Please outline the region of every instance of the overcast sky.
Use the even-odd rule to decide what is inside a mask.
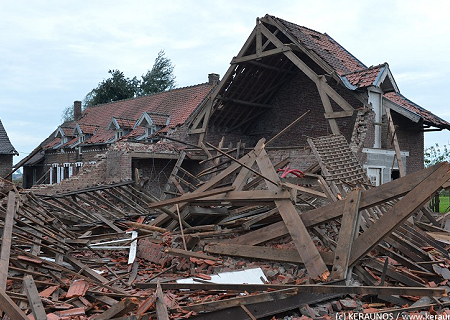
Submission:
[[[72,1],[50,0],[46,1],[0,0],[0,117],[14,146],[21,155],[14,158],[15,163],[28,154],[60,124],[62,110],[77,100],[82,100],[88,92],[109,76],[108,69],[120,69],[128,77],[139,77],[152,67],[158,52],[163,49],[174,64],[177,86],[181,87],[206,82],[208,73],[224,74],[233,56],[237,54],[253,28],[257,17],[262,17],[267,13],[321,32],[326,32],[367,66],[388,62],[402,95],[450,122],[450,109],[448,105],[448,80],[450,76],[450,1],[415,0],[395,1],[298,0],[284,1],[247,0],[207,1],[179,0],[150,1],[84,0]],[[450,132],[426,133],[426,145],[450,143]]]

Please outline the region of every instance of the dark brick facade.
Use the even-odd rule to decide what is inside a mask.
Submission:
[[[12,171],[13,159],[13,155],[11,154],[0,154],[0,175],[1,177],[5,177],[7,175]],[[10,182],[11,181],[11,177],[9,177]]]
[[[407,174],[417,171],[424,168],[424,133],[420,130],[422,130],[422,123],[415,123],[408,119],[394,112],[390,112],[392,113],[393,122],[395,123],[399,146],[402,151],[409,151],[409,157],[407,157],[406,170]]]

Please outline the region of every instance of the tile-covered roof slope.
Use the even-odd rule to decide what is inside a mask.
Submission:
[[[368,68],[360,61],[350,53],[326,33],[321,33],[316,31],[287,21],[273,16],[269,17],[285,27],[288,33],[303,46],[312,51],[325,61],[326,63],[334,69],[339,76],[348,75],[354,73],[353,83],[357,83],[361,82],[357,87],[364,87],[372,80],[376,79],[375,74],[379,66]],[[450,130],[450,123],[442,119],[407,99],[400,94],[394,93],[384,95],[390,100],[408,110],[416,113],[421,116],[426,124],[448,129]]]
[[[18,153],[14,148],[10,141],[1,121],[0,119],[0,154],[7,154],[18,155]]]
[[[399,93],[392,92],[384,94],[385,97],[399,105],[417,114],[422,117],[425,123],[432,124],[438,127],[448,129],[450,130],[450,123],[443,119],[435,115],[429,111],[421,107],[405,97]]]
[[[213,87],[211,84],[206,83],[197,85],[175,89],[151,95],[124,100],[94,106],[85,109],[80,120],[76,121],[84,133],[94,134],[83,143],[88,144],[100,144],[110,142],[114,137],[116,132],[107,129],[108,125],[113,117],[124,127],[130,127],[131,121],[133,125],[146,111],[152,118],[152,114],[169,115],[170,117],[169,127],[173,128],[184,123],[189,116],[206,97]],[[165,115],[164,123],[168,117]],[[95,130],[89,130],[89,128],[95,128]],[[142,133],[143,130],[136,130]]]
[[[335,70],[340,75],[359,70],[366,69],[366,66],[328,35],[325,32],[324,34],[305,27],[300,26],[282,19],[270,16],[275,20],[281,23],[286,28],[289,33],[308,49],[313,51],[318,55]]]
[[[129,129],[133,128],[134,125],[136,121],[134,120],[121,118],[119,117],[115,117],[116,120],[120,128],[125,129]]]
[[[385,67],[386,63],[375,66],[372,66],[366,69],[356,71],[345,74],[344,75],[351,84],[356,87],[360,88],[364,88],[373,85]]]

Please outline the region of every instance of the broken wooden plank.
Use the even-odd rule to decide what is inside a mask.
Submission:
[[[362,191],[360,203],[360,211],[369,208],[402,196],[409,192],[425,179],[431,174],[438,169],[440,165],[436,165],[410,174],[404,177],[371,189]],[[231,239],[230,242],[245,244],[257,244],[287,235],[288,231],[283,222],[278,222],[271,225],[242,235],[235,239]],[[306,227],[312,227],[332,219],[340,217],[343,211],[345,201],[336,201],[324,207],[315,209],[302,213],[302,220]]]
[[[133,222],[127,221],[125,221],[121,222],[129,226],[130,227],[138,229],[143,230],[161,233],[164,233],[168,231],[167,229],[158,227],[151,225]]]
[[[216,243],[214,244],[209,244],[205,246],[204,251],[214,254],[234,256],[256,259],[303,264],[303,262],[297,250],[293,249],[281,249],[259,246],[243,245],[227,243],[225,244]],[[327,252],[321,251],[319,252],[326,264],[331,266],[333,264],[334,254],[333,252]]]
[[[405,274],[398,272],[391,266],[390,266],[385,269],[383,263],[381,263],[375,260],[371,259],[363,262],[364,265],[369,267],[372,269],[376,270],[381,273],[385,273],[386,275],[392,279],[394,279],[407,286],[416,287],[425,287],[424,283],[418,281],[418,279],[414,279]]]
[[[282,135],[286,132],[296,124],[307,115],[309,114],[311,110],[308,110],[305,112],[300,116],[279,132],[265,143],[265,146],[268,146],[276,140]]]
[[[137,241],[138,233],[135,231],[131,231],[131,237],[132,243],[131,241],[130,246],[128,260],[128,264],[132,264],[135,261],[137,253]]]
[[[261,221],[278,213],[278,209],[275,208],[273,209],[258,215],[250,220],[243,223],[242,226],[245,230],[249,230],[252,225]]]
[[[10,191],[8,195],[8,199],[6,213],[6,217],[4,223],[1,245],[0,260],[0,289],[4,291],[6,290],[6,284],[7,280],[9,263],[11,248],[11,240],[15,214],[16,208],[15,204],[16,196],[14,191]]]
[[[101,221],[103,222],[113,230],[119,233],[123,232],[122,231],[119,227],[117,227],[113,222],[106,218],[101,214],[100,213],[92,212],[91,215],[97,218]]]
[[[161,287],[166,290],[181,290],[185,289],[194,290],[230,290],[242,292],[247,291],[265,291],[271,289],[275,289],[298,288],[298,292],[315,293],[357,294],[363,294],[374,295],[383,294],[419,296],[442,296],[446,294],[445,288],[417,287],[398,287],[362,286],[328,285],[287,285],[265,284],[226,284],[204,283],[161,283]],[[143,289],[152,288],[156,288],[156,283],[135,283],[135,287]]]
[[[314,189],[296,185],[291,183],[285,182],[283,184],[288,187],[292,189],[294,189],[300,192],[301,193],[307,194],[314,197],[318,197],[326,199],[328,199],[327,195],[325,193],[315,190]]]
[[[142,316],[145,313],[155,304],[156,300],[156,294],[152,294],[145,300],[141,303],[136,311],[136,315],[138,316]]]
[[[342,220],[341,221],[341,226],[338,237],[338,241],[335,253],[332,271],[331,274],[331,278],[336,280],[345,279],[348,269],[348,265],[353,241],[358,234],[359,224],[358,225],[359,218],[358,214],[361,194],[361,190],[359,188],[348,193],[345,202]]]
[[[265,205],[263,204],[273,205],[273,200],[286,200],[290,201],[291,195],[288,191],[278,188],[275,190],[264,190],[242,191],[231,191],[223,195],[218,195],[201,198],[192,201],[191,204],[204,205],[218,205],[224,203],[230,203],[237,206],[240,205],[251,205],[256,203],[258,205]]]
[[[243,162],[231,156],[217,148],[212,145],[208,143],[207,144],[218,152],[225,156],[231,160],[237,163],[244,168],[250,171],[261,178],[271,183],[276,186],[278,186],[278,182],[275,180],[270,178],[259,172],[255,170],[250,166]]]
[[[290,200],[274,200],[275,204],[282,218],[305,265],[311,278],[320,277],[325,280],[329,275],[329,272],[326,266],[308,232],[301,218]],[[280,180],[265,150],[263,149],[257,158],[257,163],[263,175],[280,184]],[[276,185],[266,183],[269,190],[278,191],[282,190]]]
[[[19,320],[29,320],[29,319],[26,315],[14,302],[6,293],[3,289],[0,288],[0,309],[3,310],[10,319]]]
[[[149,209],[150,208],[159,208],[184,202],[191,202],[191,201],[219,194],[228,192],[234,190],[234,187],[225,187],[221,188],[213,189],[212,190],[200,192],[195,192],[186,194],[176,198],[168,199],[148,204]],[[176,216],[175,217],[178,219]]]
[[[386,107],[385,110],[387,118],[389,124],[389,130],[392,135],[392,141],[394,145],[395,155],[397,160],[399,172],[400,177],[404,177],[406,174],[401,155],[400,146],[399,146],[397,134],[395,126],[391,115],[390,108]]]
[[[224,179],[228,177],[237,170],[242,167],[237,163],[233,163],[225,169],[195,190],[193,193],[201,193],[216,186]],[[165,211],[165,214],[161,215],[153,221],[152,225],[159,225],[167,221],[169,216],[176,221],[178,219],[175,213],[177,207],[172,206],[170,210]],[[253,150],[259,150],[263,145],[265,139],[260,139]],[[246,154],[239,160],[244,162],[249,159],[250,155]],[[179,209],[182,210],[189,203],[185,202],[183,203],[179,203]],[[183,225],[188,228],[191,227],[183,221]]]
[[[441,165],[438,169],[408,193],[376,221],[361,235],[357,238],[352,249],[349,265],[352,265],[368,252],[375,246],[400,223],[405,220],[418,209],[426,203],[429,199],[450,177],[450,164],[446,163]]]
[[[169,317],[167,307],[164,300],[164,296],[159,280],[157,281],[156,294],[156,309],[157,319],[160,320],[169,320]]]
[[[32,276],[27,274],[24,278],[23,283],[26,289],[26,293],[29,301],[29,305],[32,310],[33,316],[35,320],[47,320],[47,316],[43,305],[34,281]]]
[[[136,298],[126,298],[118,302],[112,306],[107,310],[95,318],[97,320],[106,320],[119,317],[135,309],[139,304],[139,300]]]
[[[215,301],[184,306],[182,310],[193,311],[197,313],[204,312],[209,312],[223,309],[228,308],[235,306],[244,305],[262,302],[274,301],[278,301],[292,296],[297,294],[297,288],[289,288],[280,290],[257,294],[255,295],[243,296]]]
[[[64,259],[68,262],[77,270],[82,270],[82,272],[87,274],[88,277],[98,282],[97,284],[110,290],[114,292],[125,293],[124,289],[118,288],[114,288],[106,285],[104,284],[110,282],[104,277],[92,269],[75,258],[65,254]],[[55,263],[51,263],[48,261],[44,262],[53,266],[57,265]],[[65,272],[69,272],[71,271],[65,268],[64,269]],[[86,277],[80,277],[86,280],[87,279],[89,278]],[[74,272],[72,272],[72,274],[76,274],[79,276],[81,276]]]
[[[268,317],[291,310],[297,310],[302,306],[306,304],[314,304],[341,296],[343,294],[314,294],[301,292],[296,295],[281,300],[273,301],[269,301],[252,304],[249,304],[245,306],[256,319],[268,319]],[[248,320],[250,316],[240,306],[236,306],[208,313],[202,313],[195,316],[195,320],[208,320],[212,319],[217,320],[227,320],[231,319],[236,320]]]

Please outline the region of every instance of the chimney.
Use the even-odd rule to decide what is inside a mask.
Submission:
[[[74,101],[74,108],[73,110],[74,120],[77,121],[81,118],[82,114],[82,112],[81,101]]]
[[[210,73],[212,74],[208,74],[208,83],[211,85],[215,85],[219,83],[220,79],[220,75],[215,73]]]

